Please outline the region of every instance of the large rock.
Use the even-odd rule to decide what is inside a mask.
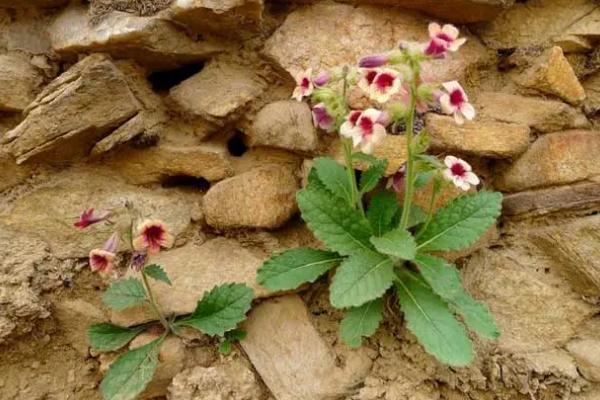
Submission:
[[[596,383],[600,382],[600,340],[586,339],[577,339],[568,343],[566,347],[567,349],[576,360],[579,370],[584,377],[589,380]]]
[[[400,40],[419,40],[424,41],[428,38],[427,31],[427,20],[400,9],[365,6],[355,6],[325,1],[300,8],[290,13],[285,21],[266,42],[264,52],[266,56],[272,59],[294,76],[298,71],[310,68],[326,68],[344,65],[355,65],[362,56],[380,52],[395,48]],[[423,78],[435,81],[461,79],[473,68],[485,61],[487,57],[484,48],[475,37],[467,35],[468,41],[461,51],[445,59],[432,61],[423,65]],[[298,37],[308,38],[298,47]]]
[[[481,157],[496,158],[508,158],[516,156],[528,149],[530,129],[527,125],[510,123],[486,121],[482,120],[468,121],[462,125],[458,125],[452,117],[429,114],[426,118],[426,126],[431,138],[432,147],[452,152],[457,152]]]
[[[495,92],[483,92],[478,95],[476,104],[478,111],[477,118],[488,119],[511,123],[524,124],[539,132],[552,132],[566,129],[583,128],[589,127],[590,123],[582,112],[560,101],[543,99],[538,97],[526,97],[518,95]]]
[[[258,112],[253,123],[247,133],[249,137],[249,144],[252,146],[259,145],[284,148],[290,150],[310,151],[315,150],[318,140],[312,120],[311,110],[306,103],[293,100],[284,100],[268,104]]]
[[[371,365],[371,361],[361,351],[350,353],[344,368],[338,366],[336,356],[330,347],[326,344],[310,321],[308,310],[301,298],[295,295],[290,295],[266,301],[253,309],[244,325],[248,336],[240,343],[253,365],[277,400],[321,400],[342,398],[356,385],[362,382]]]
[[[170,22],[162,18],[138,16],[124,12],[114,11],[104,16],[95,24],[91,23],[86,7],[74,6],[66,9],[59,15],[49,29],[53,50],[64,56],[73,57],[80,53],[103,52],[109,53],[117,58],[131,58],[150,68],[157,69],[173,69],[185,64],[207,59],[229,47],[221,41],[207,39],[195,41]]]
[[[176,237],[182,237],[190,225],[193,206],[199,201],[199,195],[172,189],[146,189],[124,183],[118,175],[97,169],[81,167],[75,170],[69,170],[55,175],[51,178],[40,179],[28,190],[18,196],[0,209],[0,222],[13,229],[38,237],[46,242],[54,255],[60,258],[86,258],[91,249],[101,247],[116,227],[123,227],[129,223],[130,219],[124,209],[125,202],[130,201],[143,215],[163,220]],[[112,221],[117,225],[97,224],[90,227],[83,233],[72,227],[80,213],[90,207],[101,209],[114,209],[116,213]],[[126,241],[121,241],[120,248],[127,249],[128,245]]]
[[[254,228],[276,228],[282,225],[298,210],[295,199],[295,195],[298,188],[297,180],[289,168],[277,165],[267,165],[267,166],[255,168],[249,171],[222,181],[211,187],[204,198],[204,211],[207,223],[218,229],[225,229],[249,227]]]
[[[88,332],[89,327],[94,323],[100,323],[105,321],[106,317],[100,308],[82,299],[65,299],[54,304],[54,315],[61,327],[71,346],[83,357],[88,357],[90,346]]]
[[[573,130],[544,135],[538,138],[530,148],[500,174],[495,182],[498,188],[508,191],[518,191],[533,188],[570,183],[590,179],[600,174],[600,164],[597,158],[600,151],[600,132],[594,131]]]
[[[39,70],[30,63],[29,58],[21,54],[16,53],[0,54],[0,111],[22,111],[32,102],[39,91],[43,82],[43,77]]]
[[[255,297],[263,297],[267,295],[267,290],[256,284],[256,272],[265,260],[263,256],[243,247],[235,240],[223,238],[218,238],[209,241],[199,246],[192,243],[179,248],[161,253],[151,258],[151,262],[162,266],[172,282],[172,287],[160,282],[153,283],[153,289],[155,296],[163,311],[168,315],[179,315],[191,313],[205,292],[211,290],[214,286],[229,283],[244,283],[253,289]],[[113,311],[111,317],[112,322],[121,325],[129,326],[155,319],[151,311],[144,307],[135,307],[121,311]]]

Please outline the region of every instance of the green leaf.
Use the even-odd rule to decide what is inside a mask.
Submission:
[[[379,252],[385,254],[405,260],[412,260],[416,254],[416,243],[411,233],[406,230],[397,228],[379,237],[371,237],[371,242]]]
[[[450,304],[451,308],[457,313],[461,315],[466,325],[478,334],[489,339],[497,339],[500,333],[490,312],[488,307],[484,304],[473,299],[463,288],[459,272],[453,265],[449,264],[443,259],[436,257],[425,255],[418,255],[414,261],[419,268],[420,274],[437,294]]]
[[[258,271],[257,280],[259,283],[271,291],[286,290],[294,289],[306,282],[313,282],[320,276],[343,260],[343,257],[335,253],[307,248],[296,248],[284,252],[273,257],[265,262]]]
[[[470,363],[473,357],[473,349],[464,326],[458,322],[444,301],[438,296],[422,281],[404,269],[399,275],[399,279],[395,282],[401,308],[404,313],[408,329],[416,336],[427,352],[431,354],[444,363],[455,366],[464,366]]]
[[[330,301],[333,306],[337,308],[357,307],[362,305],[367,302],[381,297],[392,284],[395,277],[394,273],[393,262],[389,257],[372,252],[353,255],[346,259],[338,268],[332,282],[330,289]]]
[[[230,341],[233,342],[237,342],[242,340],[246,338],[247,334],[247,332],[241,329],[235,329],[233,330],[225,333],[225,338]]]
[[[348,255],[360,252],[371,251],[372,247],[369,241],[372,231],[367,221],[360,213],[345,202],[341,202],[327,191],[314,187],[307,187],[298,192],[297,197],[298,205],[302,213],[302,217],[317,238],[326,244],[328,248],[343,255]]]
[[[341,339],[351,348],[356,348],[361,346],[363,337],[368,337],[375,333],[382,319],[382,299],[378,299],[364,304],[360,307],[352,308],[345,314],[340,326]]]
[[[133,400],[143,391],[154,375],[158,362],[158,355],[163,338],[159,338],[145,345],[128,352],[120,356],[110,367],[100,386],[104,400]]]
[[[225,284],[220,286],[215,286],[210,292],[206,292],[201,300],[199,301],[195,310],[191,315],[176,322],[176,326],[189,326],[211,336],[217,335],[222,336],[226,332],[235,328],[237,324],[245,319],[246,312],[250,309],[253,296],[252,289],[243,284]]]
[[[129,278],[120,280],[111,284],[103,296],[103,302],[109,307],[117,310],[121,310],[138,305],[144,302],[146,298],[146,294],[142,283],[136,278],[131,277]]]
[[[368,163],[369,165],[378,161],[379,160],[375,157],[371,155],[365,153],[359,152],[355,152],[353,153],[352,154],[352,158],[353,160],[362,161]]]
[[[90,326],[88,330],[88,338],[93,349],[100,351],[114,351],[119,349],[127,344],[141,332],[145,329],[143,326],[128,328],[122,327],[108,323],[98,323]]]
[[[475,242],[495,221],[500,214],[502,198],[500,193],[484,191],[463,196],[454,200],[436,213],[427,228],[417,239],[421,252],[457,250],[467,247]]]
[[[346,168],[341,165],[333,159],[326,157],[319,157],[319,158],[314,159],[313,169],[314,168],[320,181],[324,184],[326,188],[338,197],[346,200],[350,204],[351,202],[353,189],[349,181]]]
[[[420,188],[425,186],[433,177],[436,172],[435,170],[429,170],[431,171],[426,171],[418,172],[415,179],[414,184],[415,188]]]
[[[409,214],[408,222],[407,227],[410,228],[418,225],[424,223],[427,219],[427,213],[420,207],[414,204],[411,205],[411,210]]]
[[[224,341],[220,343],[218,350],[219,353],[225,355],[227,355],[231,353],[232,347],[232,342],[228,340],[224,340]]]
[[[367,218],[375,236],[380,236],[392,229],[394,216],[398,213],[400,209],[395,192],[384,190],[376,193],[371,199],[367,213]]]
[[[147,266],[143,269],[143,273],[152,278],[158,281],[161,281],[167,283],[168,285],[172,285],[172,283],[163,268],[159,265],[155,264],[152,264]]]
[[[366,171],[362,173],[360,180],[359,187],[361,193],[366,193],[370,191],[376,187],[379,181],[383,176],[386,169],[388,163],[386,159],[376,159]]]

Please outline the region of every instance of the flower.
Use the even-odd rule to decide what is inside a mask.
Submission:
[[[302,101],[302,98],[311,95],[313,91],[314,87],[312,80],[312,69],[310,68],[305,71],[300,73],[296,77],[296,81],[297,85],[293,92],[292,98],[296,99],[298,101]]]
[[[104,245],[102,249],[94,249],[90,251],[89,256],[89,260],[90,268],[94,271],[98,271],[104,273],[108,273],[112,271],[114,259],[116,257],[116,253],[118,245],[118,234],[114,232]]]
[[[362,73],[361,79],[359,80],[358,85],[364,92],[368,94],[370,98],[379,102],[380,103],[385,103],[395,94],[401,91],[402,87],[402,83],[400,78],[400,74],[395,70],[385,68],[387,69],[365,69]]]
[[[330,81],[331,77],[329,73],[325,71],[326,72],[321,72],[318,76],[313,79],[313,82],[315,86],[320,87],[325,85]]]
[[[146,249],[149,254],[154,254],[159,252],[161,248],[168,248],[173,245],[174,239],[172,235],[168,231],[165,223],[159,220],[145,220],[138,228],[138,236],[133,241],[134,250],[139,251]]]
[[[475,186],[479,184],[480,181],[476,174],[473,173],[470,165],[463,160],[453,156],[446,156],[444,162],[447,167],[443,172],[443,177],[447,180],[453,182],[453,184],[464,191],[470,190],[471,185]]]
[[[144,266],[146,264],[148,253],[144,250],[140,251],[137,251],[133,252],[130,263],[131,268],[135,271],[139,272]]]
[[[454,26],[450,24],[446,24],[442,27],[437,23],[433,22],[429,24],[428,30],[429,30],[430,41],[424,51],[425,54],[436,58],[443,58],[447,51],[455,52],[466,42],[466,38],[458,38],[459,30]]]
[[[329,113],[324,103],[319,103],[312,108],[312,112],[313,122],[315,126],[320,128],[330,133],[333,130],[335,121],[333,116]]]
[[[386,184],[386,188],[392,188],[395,192],[399,193],[404,189],[406,173],[406,166],[404,163],[393,175],[389,177]]]
[[[359,61],[359,66],[365,68],[375,68],[380,67],[388,63],[389,60],[387,54],[377,54],[375,55],[371,55],[363,57]]]
[[[370,94],[370,88],[378,72],[376,69],[361,69],[360,72],[361,73],[360,78],[357,84],[360,89],[364,92],[368,94]]]
[[[439,100],[442,112],[449,115],[454,115],[454,118],[457,124],[463,124],[464,119],[471,120],[475,117],[475,108],[468,102],[468,98],[461,85],[456,81],[451,81],[441,84],[448,93],[444,93],[439,96]]]
[[[340,129],[340,133],[344,136],[352,139],[353,147],[360,146],[361,151],[367,154],[372,153],[374,146],[380,143],[386,135],[386,130],[382,120],[387,118],[384,113],[378,110],[370,108],[361,112],[357,110],[353,111],[348,115],[346,120]]]
[[[110,211],[95,211],[93,207],[88,209],[83,211],[80,216],[78,220],[73,225],[78,229],[83,229],[91,225],[99,222],[104,220],[110,216]]]

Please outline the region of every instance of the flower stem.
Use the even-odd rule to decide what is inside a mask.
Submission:
[[[406,229],[409,220],[410,212],[414,189],[414,158],[412,146],[412,141],[414,133],[414,117],[415,113],[417,92],[416,83],[418,76],[415,76],[410,86],[410,101],[409,112],[407,120],[406,142],[407,156],[406,181],[402,212],[400,224],[400,229]]]
[[[171,325],[164,316],[162,312],[160,311],[150,286],[146,275],[142,268],[142,273],[141,273],[144,286],[146,290],[148,296],[147,296],[150,306],[157,317],[160,321],[163,326],[167,332],[173,331]]]
[[[354,172],[352,157],[352,147],[351,140],[342,139],[343,144],[345,161],[348,178],[352,191],[351,205],[357,207],[361,212],[364,217],[365,213],[360,194],[358,190],[355,173]]]

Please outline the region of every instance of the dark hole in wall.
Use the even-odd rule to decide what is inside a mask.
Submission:
[[[235,157],[239,157],[243,155],[248,149],[244,139],[244,135],[241,131],[237,131],[235,135],[231,137],[227,143],[227,147],[230,154]]]
[[[171,70],[154,72],[149,75],[148,79],[155,91],[166,91],[177,85],[183,81],[189,78],[202,70],[204,66],[204,63],[188,64],[180,68]]]
[[[209,189],[211,185],[209,181],[201,177],[196,177],[184,175],[176,175],[167,177],[162,181],[162,187],[166,188],[181,187],[191,188],[205,192]]]

